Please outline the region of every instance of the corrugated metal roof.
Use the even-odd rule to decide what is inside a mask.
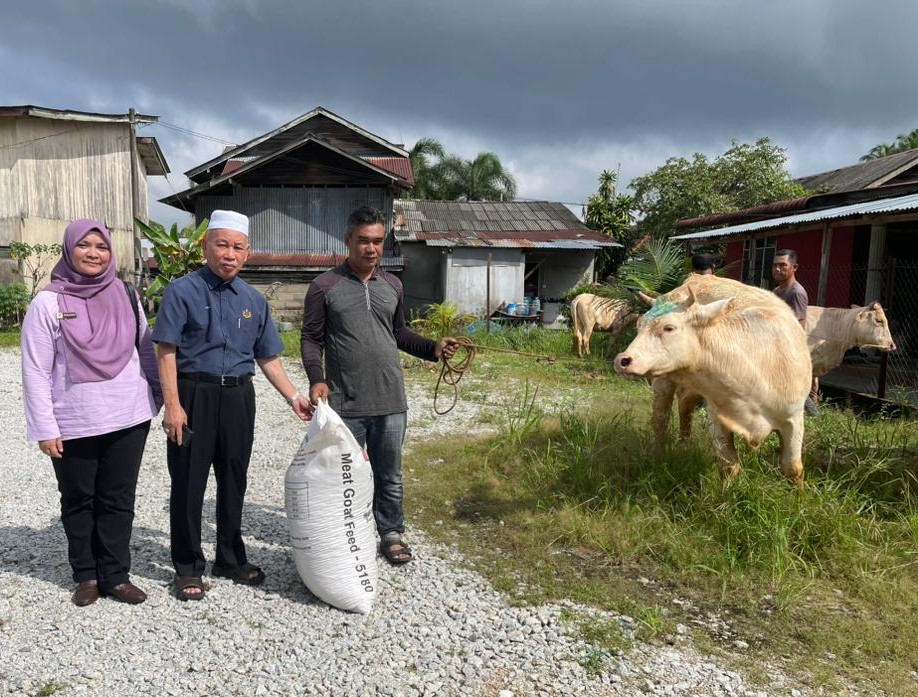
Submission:
[[[796,181],[809,189],[822,189],[830,192],[845,191],[876,187],[887,182],[893,178],[918,165],[918,149],[912,149],[884,157],[833,170],[799,178]]]
[[[423,242],[432,247],[538,248],[595,250],[604,247],[621,246],[609,238],[588,228],[564,204],[544,201],[489,202],[398,200],[394,204],[396,216],[395,237],[399,242]]]
[[[918,193],[904,196],[864,202],[776,218],[681,235],[673,236],[672,240],[692,240],[721,238],[743,233],[772,229],[787,226],[829,220],[835,220],[860,217],[866,215],[898,212],[918,209]]]
[[[361,158],[381,169],[385,170],[398,176],[410,185],[414,184],[413,172],[411,166],[410,159],[401,157],[364,157]]]
[[[560,203],[543,201],[511,202],[428,201],[398,199],[395,203],[396,214],[403,214],[406,224],[402,231],[452,231],[466,229],[480,231],[488,231],[590,230],[567,207]]]

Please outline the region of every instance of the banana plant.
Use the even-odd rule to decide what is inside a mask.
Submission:
[[[195,270],[203,264],[204,260],[202,242],[208,226],[208,219],[203,219],[197,227],[190,225],[179,231],[178,225],[174,223],[168,232],[160,223],[151,220],[149,224],[135,218],[136,229],[152,244],[152,253],[157,265],[157,275],[146,291],[147,297],[159,297],[170,282]]]

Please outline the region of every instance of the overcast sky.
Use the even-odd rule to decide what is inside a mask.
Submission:
[[[918,20],[918,2],[911,0],[569,0],[327,0],[20,0],[0,3],[0,103],[126,114],[129,107],[160,117],[163,123],[140,130],[157,138],[174,174],[150,179],[150,201],[187,187],[184,171],[220,153],[221,143],[168,128],[174,126],[240,144],[320,105],[386,139],[409,146],[425,135],[439,139],[448,151],[470,158],[484,149],[496,152],[516,177],[520,198],[580,203],[595,190],[601,169],[620,170],[621,187],[674,156],[723,153],[733,139],[748,142],[765,135],[788,151],[790,172],[797,177],[855,163],[872,146],[918,127],[918,75],[911,52]],[[153,203],[151,217],[165,223],[185,219],[175,208]]]

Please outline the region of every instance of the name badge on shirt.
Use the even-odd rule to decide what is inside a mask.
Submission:
[[[58,312],[56,316],[57,320],[73,319],[77,318],[77,312]]]

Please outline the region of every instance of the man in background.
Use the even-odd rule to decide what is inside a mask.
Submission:
[[[804,287],[796,279],[796,271],[798,267],[796,250],[791,249],[782,249],[775,252],[772,264],[772,276],[776,286],[772,291],[789,305],[803,328],[806,329],[806,316],[808,304],[808,295]],[[813,416],[819,413],[811,390],[811,395],[806,398],[805,411],[808,415]]]
[[[692,273],[700,275],[710,275],[714,274],[716,266],[714,255],[709,253],[696,253],[691,257]]]

